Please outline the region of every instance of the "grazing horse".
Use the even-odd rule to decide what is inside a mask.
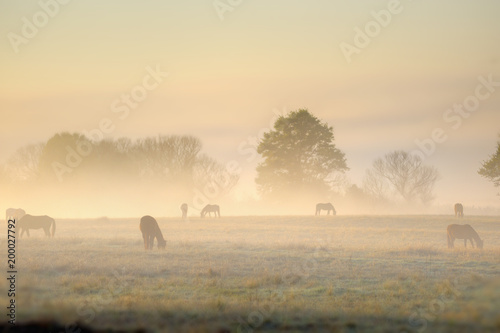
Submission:
[[[182,218],[185,219],[187,218],[188,205],[185,203],[183,203],[180,207],[180,208],[182,212]]]
[[[6,221],[10,220],[9,219],[9,218],[13,218],[15,221],[19,221],[26,213],[23,209],[18,209],[10,208],[6,210]]]
[[[327,210],[327,215],[331,214],[330,213],[331,210],[334,216],[335,214],[336,216],[336,211],[334,207],[331,203],[318,203],[316,206],[316,211],[315,215],[320,215],[321,210]]]
[[[213,205],[207,204],[202,210],[200,215],[203,219],[206,215],[208,213],[210,217],[212,212],[214,213],[214,217],[220,217],[220,209],[218,205]]]
[[[140,228],[144,240],[144,244],[145,250],[152,250],[154,243],[154,239],[156,238],[158,242],[158,249],[165,249],[166,245],[166,240],[164,239],[161,231],[156,220],[152,216],[147,215],[142,217],[140,221]]]
[[[21,218],[17,224],[16,228],[18,227],[21,232],[20,236],[21,238],[26,230],[28,238],[30,236],[29,229],[38,229],[43,228],[44,232],[47,237],[54,237],[56,226],[54,219],[46,215],[42,216],[34,216],[27,214]],[[51,227],[52,229],[50,233]]]
[[[454,207],[455,215],[455,216],[462,217],[463,217],[463,205],[460,203],[456,203]]]
[[[447,232],[448,248],[454,248],[454,239],[464,239],[464,245],[466,248],[467,240],[469,240],[474,249],[474,244],[472,240],[473,238],[476,244],[479,249],[483,249],[483,240],[481,240],[477,233],[469,224],[461,225],[456,224],[452,224],[447,226]]]

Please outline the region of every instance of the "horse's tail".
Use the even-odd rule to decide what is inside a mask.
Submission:
[[[56,224],[54,219],[52,219],[51,225],[52,227],[51,236],[54,237],[56,228]]]

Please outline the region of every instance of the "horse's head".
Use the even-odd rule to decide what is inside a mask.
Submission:
[[[475,242],[477,243],[477,247],[480,249],[483,249],[484,240],[479,239]]]
[[[158,249],[165,249],[166,247],[166,241],[164,240],[158,240]]]

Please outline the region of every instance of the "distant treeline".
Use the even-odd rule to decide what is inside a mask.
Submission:
[[[81,134],[64,132],[55,135],[46,142],[23,147],[16,151],[0,169],[0,181],[4,184],[15,184],[19,185],[28,183],[59,184],[73,184],[81,181],[85,182],[112,183],[116,181],[122,182],[149,181],[159,184],[179,187],[189,190],[195,188],[204,188],[208,184],[215,181],[228,189],[235,185],[238,179],[237,175],[228,173],[223,164],[201,152],[202,144],[198,138],[191,136],[165,136],[149,137],[133,140],[128,138],[108,139],[93,141]]]

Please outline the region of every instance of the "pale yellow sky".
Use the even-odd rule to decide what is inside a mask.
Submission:
[[[116,124],[116,130],[109,135],[135,137],[160,134],[191,134],[202,138],[206,152],[222,161],[235,159],[245,163],[245,173],[239,192],[253,191],[252,177],[256,161],[249,162],[237,151],[240,144],[269,125],[274,110],[285,111],[306,108],[334,127],[338,147],[347,154],[351,182],[361,184],[361,178],[373,159],[396,149],[415,149],[415,140],[428,138],[435,127],[443,128],[449,137],[427,161],[438,167],[443,176],[436,186],[437,202],[455,202],[457,193],[463,193],[462,200],[479,204],[498,205],[497,189],[476,174],[480,162],[493,152],[500,128],[500,86],[456,131],[442,119],[445,111],[475,92],[479,76],[487,77],[490,73],[500,82],[499,2],[494,0],[476,1],[400,1],[398,14],[391,14],[391,19],[348,63],[340,48],[341,43],[355,44],[355,27],[362,29],[375,21],[372,13],[388,9],[392,1],[335,1],[245,0],[220,18],[211,1],[70,1],[64,5],[54,0],[20,2],[0,0],[0,80],[0,120],[5,130],[0,135],[1,162],[22,145],[45,140],[58,131],[81,131],[95,128],[102,118],[111,118]],[[169,75],[123,121],[111,110],[113,102],[142,82],[148,67],[158,66]],[[26,21],[44,20],[41,3],[51,4],[52,16],[15,50],[9,38],[26,34]]]

